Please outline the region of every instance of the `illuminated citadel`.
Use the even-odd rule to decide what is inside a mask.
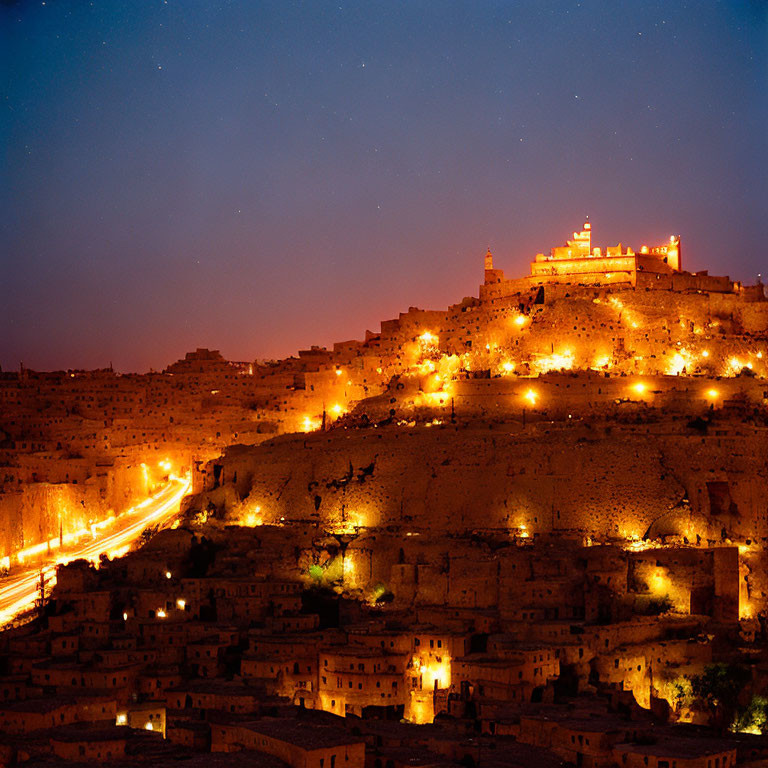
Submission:
[[[526,764],[641,765],[727,767],[767,754],[760,717],[768,588],[764,545],[768,531],[767,419],[768,305],[762,284],[747,286],[726,277],[684,271],[679,236],[659,245],[595,247],[589,221],[563,245],[534,257],[528,276],[509,279],[486,252],[480,293],[442,310],[410,309],[359,341],[346,341],[278,361],[229,362],[210,350],[197,350],[159,374],[120,376],[111,371],[2,374],[5,479],[0,497],[5,565],[13,571],[20,553],[97,522],[156,487],[173,471],[190,472],[193,492],[184,502],[182,524],[96,571],[80,563],[60,568],[47,630],[5,643],[26,686],[63,698],[111,664],[130,664],[132,671],[105,699],[118,725],[154,723],[173,744],[211,751],[262,751],[298,768],[310,764],[290,706],[335,714],[339,721],[312,720],[332,745],[310,757],[378,766],[405,765],[402,749],[422,750],[422,765],[483,763],[472,733],[498,739]],[[696,683],[715,663],[740,682],[738,703],[708,706]],[[0,728],[26,734],[24,706],[0,708]],[[314,594],[334,594],[344,605],[334,621],[313,607]],[[192,536],[212,542],[217,557],[200,571]],[[732,730],[731,736],[684,730],[691,723]],[[289,708],[265,717],[266,701]],[[398,719],[435,728],[422,733]],[[64,635],[80,650],[61,647]],[[383,731],[378,718],[395,720]]]

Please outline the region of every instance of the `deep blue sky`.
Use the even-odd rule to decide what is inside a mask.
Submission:
[[[0,363],[6,369],[104,366],[136,371],[162,367],[195,346],[213,346],[234,360],[287,355],[306,345],[353,338],[411,305],[437,309],[477,291],[486,245],[508,273],[523,274],[532,255],[562,242],[589,212],[597,244],[651,244],[681,232],[686,266],[750,281],[768,269],[768,15],[765,2],[615,0],[488,2],[329,2],[41,0],[26,2],[1,1],[0,6],[0,143]]]

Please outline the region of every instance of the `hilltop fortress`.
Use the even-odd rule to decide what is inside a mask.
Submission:
[[[668,244],[650,248],[644,244],[636,254],[630,246],[623,250],[622,244],[607,247],[604,254],[601,247],[591,248],[591,223],[587,221],[580,232],[573,232],[573,239],[567,241],[566,245],[552,248],[549,255],[538,253],[530,266],[530,276],[524,280],[530,285],[538,285],[543,282],[582,283],[604,284],[609,283],[629,283],[634,286],[671,288],[673,276],[681,276],[681,249],[679,237],[671,236]],[[507,294],[517,292],[524,283],[504,279],[503,271],[493,270],[493,259],[489,249],[485,262],[485,284],[500,284],[500,290]],[[681,287],[686,283],[678,282],[677,286]]]
[[[84,526],[132,503],[173,468],[195,467],[195,489],[201,491],[235,475],[229,464],[246,462],[242,448],[218,458],[231,445],[256,445],[280,433],[309,432],[307,438],[286,438],[252,452],[253,461],[263,466],[262,456],[286,452],[288,465],[326,441],[330,445],[305,465],[320,468],[338,449],[340,458],[322,470],[324,480],[344,474],[349,461],[362,466],[390,461],[395,475],[418,454],[429,461],[433,448],[411,446],[435,440],[437,453],[455,451],[465,461],[474,461],[478,482],[490,472],[495,476],[492,510],[480,505],[461,514],[512,526],[524,507],[512,502],[513,489],[522,484],[535,499],[561,498],[563,509],[532,514],[531,527],[582,529],[589,534],[643,533],[666,512],[672,500],[686,498],[693,514],[706,521],[714,504],[739,509],[726,528],[757,536],[765,521],[763,466],[728,468],[729,456],[760,456],[768,369],[768,302],[762,285],[745,286],[728,278],[682,271],[680,237],[659,246],[593,248],[589,221],[567,243],[533,259],[528,276],[508,280],[487,252],[479,293],[437,312],[412,308],[362,340],[335,343],[332,349],[313,347],[283,361],[233,363],[214,351],[198,350],[160,373],[122,376],[111,370],[0,373],[0,398],[3,404],[0,503],[3,535],[0,558]],[[296,516],[322,519],[339,514],[342,501],[326,497],[315,510],[314,493],[274,507],[275,518]],[[609,504],[606,494],[590,490],[591,503],[578,502],[578,483],[596,483],[602,473],[615,489],[608,512],[586,514],[594,503]],[[505,432],[466,456],[464,441],[481,424]],[[665,476],[665,490],[641,503],[632,496],[631,486],[647,497],[646,475]],[[401,498],[401,514],[418,521],[447,509],[441,502],[425,513],[423,497],[415,514]],[[238,473],[238,494],[248,495],[244,478],[257,485],[268,480],[242,468]],[[370,502],[372,519],[391,519],[392,513]],[[475,490],[458,474],[458,487],[471,497]],[[713,482],[726,489],[712,502]],[[460,507],[461,493],[443,491]],[[439,428],[438,437],[423,430],[427,423]],[[367,448],[376,427],[378,448]],[[693,419],[704,420],[695,431],[686,425]],[[494,439],[510,447],[492,452]],[[519,467],[510,457],[521,451]],[[561,484],[573,491],[563,498]],[[458,518],[445,513],[446,525]]]
[[[295,385],[313,403],[296,424],[309,435],[277,439],[254,449],[233,448],[195,473],[195,489],[210,492],[229,484],[236,492],[227,505],[234,516],[258,507],[258,520],[342,521],[353,509],[363,527],[406,523],[414,529],[438,526],[443,530],[500,529],[537,534],[568,532],[599,539],[675,536],[682,542],[764,537],[768,510],[764,461],[768,306],[762,285],[744,286],[727,278],[682,272],[680,238],[658,247],[592,249],[589,222],[563,246],[535,257],[528,277],[507,280],[488,252],[480,293],[438,312],[412,308],[362,341],[337,343],[332,350],[313,349],[298,358],[314,365],[296,376]]]

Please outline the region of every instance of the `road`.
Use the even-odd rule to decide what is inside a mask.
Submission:
[[[191,484],[189,478],[172,478],[162,490],[135,507],[117,517],[99,533],[95,533],[87,538],[47,557],[40,558],[32,565],[0,581],[0,626],[4,625],[19,614],[32,608],[38,596],[41,570],[45,575],[47,589],[55,584],[56,565],[83,558],[96,562],[102,553],[112,557],[121,556],[138,540],[145,528],[157,525],[161,526],[169,524],[178,513],[181,498],[189,492]]]

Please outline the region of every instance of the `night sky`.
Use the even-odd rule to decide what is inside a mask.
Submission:
[[[584,2],[290,2],[159,0],[0,1],[0,143],[0,362],[4,369],[104,367],[127,371],[158,370],[197,346],[214,347],[233,360],[285,356],[310,345],[355,338],[409,307],[441,308],[477,291],[486,246],[509,275],[524,275],[534,254],[561,243],[590,214],[596,245],[658,243],[680,232],[685,266],[752,282],[768,268],[768,9],[765,2],[590,1]]]

